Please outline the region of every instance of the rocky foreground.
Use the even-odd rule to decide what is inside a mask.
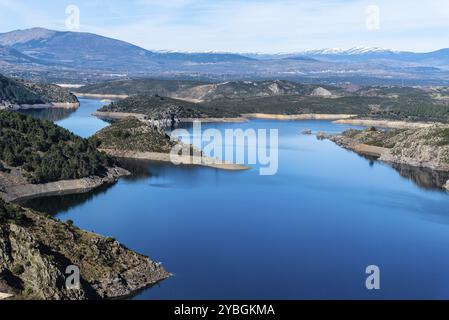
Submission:
[[[103,299],[124,297],[134,294],[139,290],[152,285],[170,276],[159,264],[142,255],[129,250],[112,238],[107,238],[81,230],[72,226],[71,222],[63,223],[43,216],[35,212],[11,204],[7,204],[0,200],[0,293],[5,297],[11,295],[15,299]],[[77,290],[66,288],[67,266],[77,266],[80,271],[80,286]]]
[[[343,147],[354,151],[361,154],[375,157],[382,161],[395,164],[402,164],[422,168],[428,168],[434,170],[445,172],[449,172],[449,125],[434,125],[429,127],[409,129],[378,130],[373,127],[363,130],[357,130],[351,129],[346,131],[339,135],[333,135],[319,134],[317,138],[325,138],[333,141]],[[441,186],[449,191],[449,180],[447,183]]]

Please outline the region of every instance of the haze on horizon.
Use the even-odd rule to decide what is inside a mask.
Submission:
[[[395,1],[379,0],[327,0],[305,1],[283,0],[274,1],[264,0],[216,0],[212,1],[200,0],[132,0],[128,1],[108,0],[78,0],[66,1],[44,0],[38,2],[29,0],[0,0],[0,32],[37,27],[42,27],[56,30],[89,32],[126,41],[151,50],[186,51],[257,52],[265,53],[294,52],[325,48],[379,47],[405,51],[427,52],[449,47],[449,0],[412,1],[400,0]],[[67,25],[67,9],[70,5],[79,9],[79,25],[75,27]]]

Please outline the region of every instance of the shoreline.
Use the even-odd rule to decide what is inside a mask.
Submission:
[[[280,120],[328,120],[349,119],[357,116],[356,115],[348,114],[318,114],[314,113],[302,114],[294,114],[290,115],[280,114],[276,114],[254,113],[250,113],[248,114],[242,114],[241,116],[248,119],[257,119]]]
[[[355,117],[357,115],[345,114],[297,114],[293,115],[271,114],[254,113],[252,114],[242,114],[241,117],[217,117],[195,118],[181,118],[180,123],[191,123],[196,121],[204,123],[242,123],[250,121],[250,119],[286,120],[325,120],[348,119]],[[145,114],[124,112],[109,112],[96,111],[92,115],[101,119],[114,120],[121,120],[130,117],[138,118],[138,120],[145,121],[147,117]]]
[[[31,223],[25,224],[6,222],[0,229],[3,233],[0,239],[4,246],[0,251],[6,258],[2,267],[7,270],[14,268],[14,263],[22,265],[28,264],[35,271],[16,275],[19,279],[33,289],[30,293],[26,292],[21,284],[6,282],[5,293],[0,293],[0,299],[23,299],[44,300],[75,300],[122,299],[136,295],[142,290],[151,287],[172,276],[161,264],[151,259],[147,256],[125,247],[113,238],[104,236],[77,228],[69,223],[46,217],[39,213],[25,208],[23,213]],[[80,268],[81,285],[78,290],[67,290],[63,282],[59,281],[59,274],[63,274],[67,265],[76,265]],[[49,249],[56,255],[57,259],[47,259]],[[12,246],[15,250],[6,250]],[[37,242],[43,246],[36,246]]]
[[[416,129],[429,127],[437,123],[415,122],[411,122],[396,120],[385,120],[363,119],[343,119],[334,121],[334,123],[341,124],[347,124],[359,126],[364,126],[369,127],[371,126],[384,128],[401,129]]]
[[[145,114],[136,113],[116,112],[107,112],[95,111],[92,115],[105,120],[121,120],[132,117],[137,119],[141,121],[150,121]],[[219,118],[183,118],[179,119],[179,123],[191,123],[195,122],[210,123],[239,123],[248,122],[247,118],[240,117],[228,118],[221,117]]]
[[[116,167],[114,168],[110,168],[106,176],[102,177],[94,176],[80,179],[68,180],[64,180],[42,184],[24,184],[7,186],[3,186],[0,190],[0,197],[7,202],[18,202],[43,197],[59,195],[65,195],[87,193],[101,186],[116,183],[120,177],[131,175],[127,170]]]
[[[125,99],[129,97],[129,95],[123,94],[124,95],[118,94],[97,94],[85,93],[81,93],[73,91],[72,94],[80,98],[87,98],[106,99]]]
[[[375,157],[377,160],[390,165],[405,165],[416,168],[427,169],[435,171],[449,172],[449,166],[441,166],[431,162],[420,162],[411,158],[403,158],[401,159],[392,155],[389,148],[379,147],[361,143],[356,140],[339,135],[326,135],[319,137],[322,139],[327,139],[333,142],[339,146],[363,156],[368,156]],[[441,189],[449,192],[449,179],[446,183],[440,186]]]
[[[54,108],[59,109],[76,109],[80,107],[80,103],[78,102],[66,102],[68,103],[62,102],[53,102],[55,103],[35,104],[18,104],[4,105],[0,105],[0,110],[12,110],[16,111],[21,110],[45,109],[50,109]]]
[[[237,164],[232,164],[223,162],[219,160],[207,157],[194,158],[187,156],[179,156],[180,164],[181,165],[206,167],[230,171],[243,171],[252,169],[251,167]],[[168,163],[175,165],[172,161],[169,154],[163,153],[149,152],[127,151],[123,151],[111,149],[100,149],[98,150],[104,152],[107,154],[114,157],[141,160],[147,160]]]

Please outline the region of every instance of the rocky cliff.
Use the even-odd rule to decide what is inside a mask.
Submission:
[[[128,249],[112,238],[107,238],[81,230],[73,226],[71,222],[63,223],[43,216],[35,212],[11,204],[7,204],[0,200],[0,293],[7,294],[12,294],[14,299],[99,299],[125,297],[131,295],[139,290],[152,285],[170,276],[159,264],[142,255],[136,253]],[[80,272],[80,284],[78,288],[71,289],[66,286],[68,266],[76,266]]]

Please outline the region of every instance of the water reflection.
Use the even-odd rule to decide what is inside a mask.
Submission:
[[[36,109],[22,110],[16,111],[22,114],[31,116],[34,118],[43,120],[47,120],[55,122],[63,120],[69,118],[75,111],[76,113],[76,109],[54,108],[49,108],[45,109]]]
[[[414,167],[409,165],[399,164],[392,164],[393,168],[398,171],[401,176],[413,181],[416,185],[424,189],[430,190],[441,189],[446,183],[449,179],[449,172],[433,170],[428,168],[424,168]]]
[[[117,163],[118,161],[119,166],[131,172],[131,175],[123,178],[124,180],[133,181],[137,181],[146,179],[152,177],[153,175],[150,170],[150,167],[153,162],[149,161],[135,159],[117,158]]]
[[[66,212],[75,207],[81,204],[91,201],[100,195],[104,193],[109,189],[111,185],[105,185],[86,193],[75,194],[69,195],[65,195],[44,197],[27,200],[19,202],[20,205],[40,212],[47,213],[51,215],[57,215],[55,214]]]

